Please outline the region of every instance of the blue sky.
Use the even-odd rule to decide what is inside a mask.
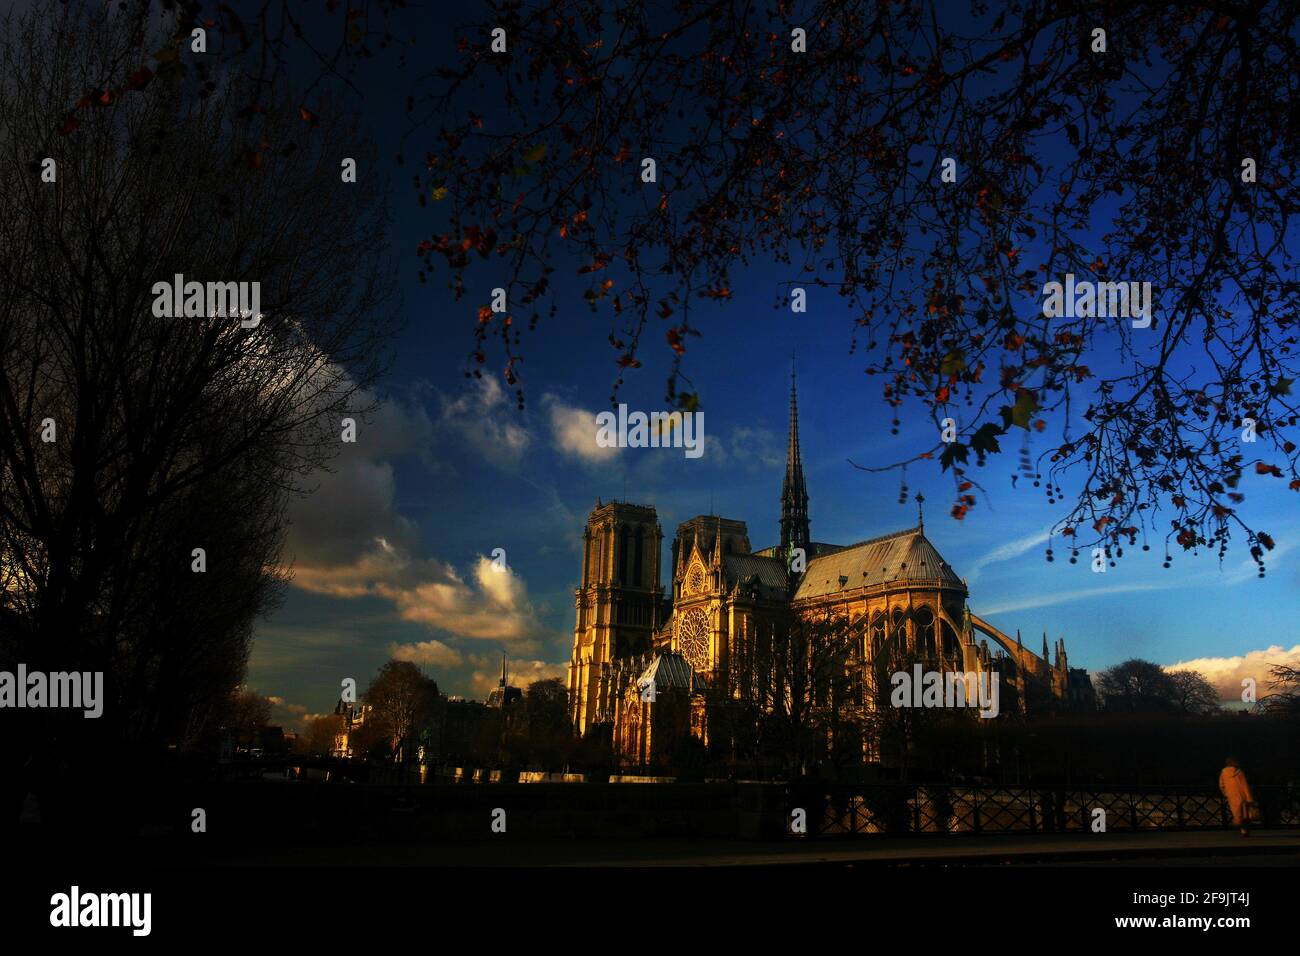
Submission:
[[[563,335],[529,353],[529,407],[521,414],[495,379],[469,382],[462,377],[461,355],[415,321],[402,342],[403,364],[388,387],[395,433],[383,439],[393,453],[369,458],[365,425],[357,445],[347,447],[332,482],[351,473],[348,458],[367,458],[352,498],[329,495],[322,520],[333,524],[343,510],[358,509],[348,521],[376,536],[404,527],[414,559],[446,564],[464,583],[464,592],[444,602],[374,596],[333,596],[295,584],[283,608],[258,629],[249,685],[317,713],[332,703],[339,676],[370,677],[397,646],[437,641],[459,654],[414,654],[447,692],[483,696],[503,649],[524,660],[558,666],[569,656],[583,522],[598,496],[654,504],[668,539],[679,522],[709,511],[746,521],[755,548],[777,541],[791,346],[798,348],[801,431],[814,539],[844,544],[915,524],[916,504],[897,504],[899,477],[855,470],[847,459],[875,466],[905,457],[917,448],[919,426],[892,438],[877,388],[846,353],[847,317],[833,308],[803,316],[773,313],[756,289],[720,311],[719,320],[690,348],[691,375],[704,397],[706,453],[693,461],[677,449],[596,449],[594,416],[606,403],[614,358],[598,336]],[[1070,566],[1058,538],[1055,563],[1044,561],[1045,531],[1060,513],[1032,486],[1010,487],[1016,455],[996,457],[982,475],[989,494],[962,522],[947,516],[952,482],[935,469],[909,468],[909,495],[921,490],[927,499],[927,535],[970,585],[972,609],[1011,634],[1018,628],[1035,648],[1043,632],[1066,638],[1072,664],[1096,670],[1135,655],[1167,664],[1296,645],[1300,584],[1294,508],[1264,477],[1247,476],[1249,498],[1279,541],[1264,580],[1239,546],[1221,568],[1212,555],[1177,556],[1172,569],[1162,569],[1159,544],[1146,554],[1130,548],[1118,566],[1096,575],[1085,560]],[[661,409],[663,376],[654,356],[626,385],[624,398],[632,408]],[[505,549],[512,592],[496,604],[479,582],[496,585],[493,571],[474,577],[496,548]],[[492,639],[473,614],[507,613],[517,628],[507,639]],[[532,664],[525,673],[549,677],[562,669]],[[358,534],[352,557],[360,559],[368,539]],[[447,322],[452,340],[466,325]]]
[[[900,436],[890,436],[890,413],[862,354],[849,355],[852,317],[832,292],[810,288],[807,314],[772,309],[782,281],[797,277],[762,263],[735,280],[732,301],[711,307],[700,338],[690,339],[686,371],[703,401],[707,453],[692,461],[678,449],[597,449],[594,414],[607,407],[617,354],[607,343],[609,316],[590,312],[574,286],[539,334],[525,338],[527,409],[519,413],[494,359],[480,382],[463,377],[475,310],[494,283],[483,274],[459,303],[435,279],[420,285],[414,249],[438,225],[412,201],[408,167],[392,163],[404,129],[396,83],[389,61],[358,78],[384,167],[358,174],[384,176],[393,185],[392,261],[403,288],[406,326],[395,345],[393,368],[376,393],[380,406],[328,472],[314,478],[315,493],[293,504],[288,555],[297,573],[283,606],[257,628],[247,684],[280,702],[278,717],[289,724],[333,708],[341,679],[353,676],[362,687],[391,655],[417,661],[447,692],[482,698],[494,684],[503,649],[515,660],[516,682],[563,674],[570,650],[583,523],[597,499],[623,498],[657,507],[667,545],[678,522],[708,512],[745,520],[755,549],[776,542],[792,350],[797,351],[801,433],[814,540],[848,543],[915,524],[915,492],[926,495],[926,534],[970,585],[972,610],[1037,649],[1042,633],[1066,639],[1072,665],[1097,670],[1136,655],[1168,665],[1194,661],[1228,697],[1243,675],[1266,681],[1266,663],[1300,656],[1299,515],[1282,482],[1251,474],[1242,479],[1251,516],[1278,541],[1260,581],[1239,536],[1222,568],[1211,554],[1178,555],[1171,570],[1162,569],[1163,543],[1153,539],[1151,552],[1129,549],[1117,567],[1095,575],[1083,555],[1075,566],[1058,538],[1055,563],[1045,562],[1046,530],[1063,512],[1025,482],[1011,488],[1021,436],[1018,430],[978,476],[988,492],[963,522],[949,518],[953,482],[935,466],[908,469],[908,504],[898,505],[899,475],[857,471],[847,460],[875,466],[910,457],[934,442],[931,423],[906,418]],[[634,409],[661,410],[670,353],[654,329],[640,369],[630,372],[620,397]],[[454,56],[456,33],[432,16],[414,27],[424,59]],[[493,571],[489,558],[504,548],[509,571]],[[1034,455],[1048,447],[1051,430],[1030,440]],[[418,135],[406,152],[422,154]]]

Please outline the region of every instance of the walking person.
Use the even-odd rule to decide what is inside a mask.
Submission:
[[[1241,835],[1245,837],[1249,835],[1247,827],[1248,823],[1259,818],[1249,783],[1237,760],[1232,757],[1227,757],[1219,778],[1219,788],[1231,812],[1234,826],[1239,827]]]

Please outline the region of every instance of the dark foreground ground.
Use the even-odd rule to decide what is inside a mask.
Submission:
[[[172,837],[142,837],[113,848],[114,854],[137,864],[158,867],[229,867],[330,866],[343,859],[353,866],[442,867],[874,867],[1044,865],[1300,866],[1300,829],[1260,829],[1243,839],[1236,831],[1155,831],[1110,833],[960,835],[948,836],[790,838],[780,841],[661,838],[565,839],[515,836],[507,832],[490,838],[448,843],[338,840],[253,845],[198,833],[180,841]],[[17,856],[40,856],[49,844],[38,827],[22,827],[16,843]]]
[[[495,840],[469,844],[408,846],[290,847],[269,853],[235,854],[220,861],[235,865],[314,865],[345,857],[352,863],[363,865],[479,867],[594,867],[951,866],[994,866],[1023,863],[1160,865],[1300,866],[1300,830],[1255,831],[1246,839],[1234,832],[1156,832],[1133,834],[1016,835],[798,840],[779,843],[708,840],[529,841],[502,834]]]
[[[112,845],[54,838],[39,826],[24,826],[6,846],[6,867],[14,892],[0,893],[0,932],[105,939],[113,935],[135,942],[128,929],[49,929],[53,893],[136,892],[151,894],[153,937],[179,943],[285,944],[303,950],[355,941],[370,948],[408,941],[413,930],[431,940],[526,936],[563,942],[579,913],[585,938],[610,940],[663,930],[654,900],[670,899],[730,915],[719,926],[726,945],[775,948],[871,922],[918,938],[978,927],[1011,940],[1055,936],[1077,940],[1137,934],[1172,940],[1191,933],[1228,942],[1265,942],[1293,935],[1300,829],[1259,830],[1244,839],[1234,831],[1207,831],[832,838],[775,841],[665,838],[561,839],[509,833],[453,842],[334,839],[266,842],[216,834],[161,834]],[[1130,916],[1158,921],[1133,925]]]

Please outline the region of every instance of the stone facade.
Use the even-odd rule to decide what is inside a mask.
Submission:
[[[571,717],[578,734],[607,733],[622,762],[644,767],[687,733],[707,743],[709,730],[705,701],[708,688],[739,689],[754,678],[739,662],[750,659],[739,650],[776,643],[791,612],[805,618],[834,615],[856,623],[861,642],[853,649],[851,666],[867,669],[884,648],[902,645],[938,670],[996,671],[1012,714],[1092,705],[1092,685],[1086,671],[1070,667],[1063,640],[1050,660],[1046,634],[1041,657],[970,611],[966,585],[926,537],[923,525],[846,546],[810,541],[807,498],[800,457],[796,399],[792,385],[790,426],[779,545],[754,552],[743,521],[702,514],[679,525],[671,546],[672,563],[667,583],[660,580],[661,531],[654,508],[621,502],[597,503],[586,524],[581,586],[576,590],[576,627],[568,683]]]

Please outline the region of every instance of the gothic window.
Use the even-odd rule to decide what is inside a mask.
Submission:
[[[871,651],[873,659],[879,657],[883,651],[886,639],[884,615],[877,611],[872,620],[870,629],[871,641]]]
[[[702,673],[708,670],[710,652],[708,619],[704,611],[698,608],[694,608],[686,612],[679,627],[678,638],[678,648],[694,671]]]
[[[627,554],[629,542],[629,534],[628,529],[625,525],[620,531],[618,547],[619,556],[618,563],[618,583],[623,584],[627,583]]]
[[[899,608],[895,608],[892,613],[890,636],[891,644],[901,652],[909,649],[908,644],[906,623],[903,610]]]
[[[932,611],[927,607],[921,607],[916,612],[914,617],[916,630],[917,650],[923,656],[929,658],[935,656],[937,648],[935,638],[934,616]]]
[[[634,559],[633,582],[634,586],[644,586],[643,573],[644,531],[643,527],[638,526],[635,537],[635,550]]]
[[[946,621],[941,623],[941,629],[943,644],[943,651],[945,656],[951,658],[960,658],[960,646],[956,635],[950,625]]]
[[[705,574],[704,570],[700,565],[696,564],[691,569],[688,576],[686,589],[688,593],[702,593],[705,589]]]

